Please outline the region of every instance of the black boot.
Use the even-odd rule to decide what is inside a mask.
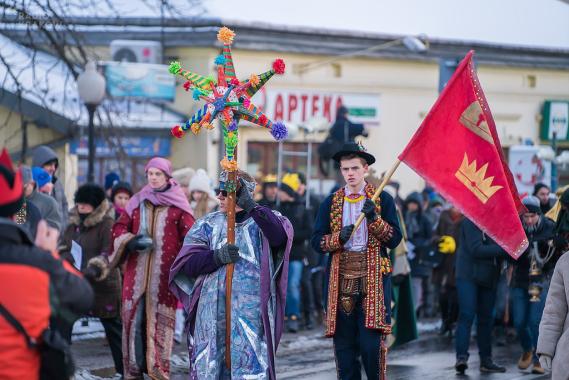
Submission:
[[[480,372],[487,373],[501,373],[506,372],[506,368],[498,365],[494,363],[492,359],[488,359],[488,360],[483,361],[480,366]]]
[[[455,365],[455,369],[457,373],[463,375],[468,368],[467,361],[463,359],[458,359]]]
[[[310,330],[314,329],[314,318],[312,312],[309,312],[305,314],[305,330]]]

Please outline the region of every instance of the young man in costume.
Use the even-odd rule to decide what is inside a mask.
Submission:
[[[210,213],[198,220],[186,236],[183,246],[172,267],[170,275],[170,288],[182,303],[188,315],[189,335],[190,379],[229,379],[260,378],[275,379],[275,353],[282,333],[287,282],[288,260],[293,237],[292,227],[288,219],[264,206],[258,205],[253,199],[255,180],[246,173],[238,170],[239,184],[236,203],[235,244],[227,244],[227,194],[226,190],[227,172],[222,172],[218,194],[220,211]],[[226,342],[226,268],[229,263],[234,263],[231,299],[231,368],[226,368],[225,360]]]
[[[370,165],[375,162],[375,158],[356,143],[347,143],[333,157],[340,166],[346,185],[326,198],[321,205],[316,220],[312,242],[313,248],[322,253],[330,252],[331,256],[327,270],[328,284],[326,326],[326,337],[333,337],[338,379],[361,379],[361,372],[358,356],[361,356],[367,379],[386,379],[386,357],[385,338],[391,331],[391,265],[387,250],[396,248],[402,237],[393,198],[383,191],[375,203],[371,200],[376,189],[364,179]],[[362,211],[366,216],[358,229],[354,231],[354,224]]]

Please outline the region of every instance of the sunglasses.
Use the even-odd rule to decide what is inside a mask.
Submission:
[[[227,192],[226,190],[218,189],[216,193],[218,194],[216,195],[220,195],[224,197],[227,197]]]

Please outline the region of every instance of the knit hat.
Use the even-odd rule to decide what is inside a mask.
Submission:
[[[40,167],[33,167],[32,170],[32,175],[33,179],[36,183],[38,188],[40,188],[47,184],[47,183],[51,182],[52,178],[48,172],[42,168]]]
[[[91,205],[93,208],[97,208],[106,198],[104,190],[100,186],[93,184],[85,184],[80,186],[76,192],[74,198],[75,203],[82,203]]]
[[[534,213],[539,214],[543,213],[541,211],[540,202],[538,198],[534,196],[526,196],[522,201],[523,204],[527,209],[529,213]]]
[[[118,174],[114,172],[109,172],[105,177],[104,187],[105,191],[112,188],[116,184],[120,181],[120,178]]]
[[[298,195],[295,190],[288,185],[283,182],[280,186],[280,190],[283,191],[290,196],[294,198],[296,198]]]
[[[32,171],[31,167],[30,167],[26,165],[22,165],[21,168],[22,176],[22,180],[24,185],[32,181],[33,179]]]
[[[129,197],[132,197],[133,193],[131,186],[128,182],[117,182],[112,188],[111,197],[110,197],[113,202],[116,195],[120,193],[125,193],[129,195]]]
[[[276,185],[277,183],[277,176],[273,174],[269,174],[265,176],[264,176],[262,180],[263,185],[267,185],[272,184]]]
[[[192,178],[195,174],[195,170],[189,167],[185,167],[187,168],[183,168],[173,171],[172,176],[181,186],[188,187]]]
[[[24,201],[24,197],[22,179],[22,175],[20,171],[15,171],[9,155],[5,148],[0,155],[0,217],[11,217],[17,213],[21,208]]]
[[[298,191],[299,188],[301,183],[299,177],[297,173],[288,173],[283,176],[282,180],[282,184],[288,185],[294,192]]]
[[[200,191],[208,194],[212,192],[211,181],[204,169],[198,169],[193,176],[189,184],[188,190],[191,194],[192,191]]]

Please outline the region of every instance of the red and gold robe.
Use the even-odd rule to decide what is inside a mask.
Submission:
[[[387,193],[383,192],[376,202],[376,211],[379,216],[375,222],[367,225],[368,231],[368,237],[366,254],[367,266],[367,281],[366,296],[363,301],[363,305],[365,312],[365,328],[376,329],[387,336],[391,331],[390,306],[391,300],[391,294],[384,294],[383,290],[386,282],[390,281],[391,265],[390,261],[386,254],[381,255],[382,248],[392,248],[398,244],[401,239],[401,234],[398,222],[393,199]],[[316,222],[313,246],[321,251],[331,253],[331,262],[328,269],[328,277],[329,275],[326,320],[326,336],[331,337],[335,334],[338,308],[340,281],[340,254],[343,248],[339,238],[343,223],[343,214],[345,191],[342,187],[323,202]],[[368,183],[365,187],[366,198],[372,198],[375,191],[374,186]]]
[[[108,258],[111,267],[121,265],[124,273],[122,299],[123,347],[124,379],[140,378],[141,373],[147,371],[152,379],[168,379],[173,338],[177,300],[169,289],[168,283],[170,269],[181,247],[186,234],[195,221],[192,215],[174,206],[156,206],[145,200],[148,231],[155,245],[151,252],[125,252],[125,246],[139,232],[140,218],[140,207],[134,210],[131,217],[126,213],[122,214],[113,227],[111,253]],[[136,351],[141,352],[142,347],[137,347],[137,334],[141,334],[139,323],[136,322],[137,313],[143,313],[146,324],[146,348],[145,352],[146,370],[141,368],[136,359]],[[143,304],[145,309],[139,309]]]

